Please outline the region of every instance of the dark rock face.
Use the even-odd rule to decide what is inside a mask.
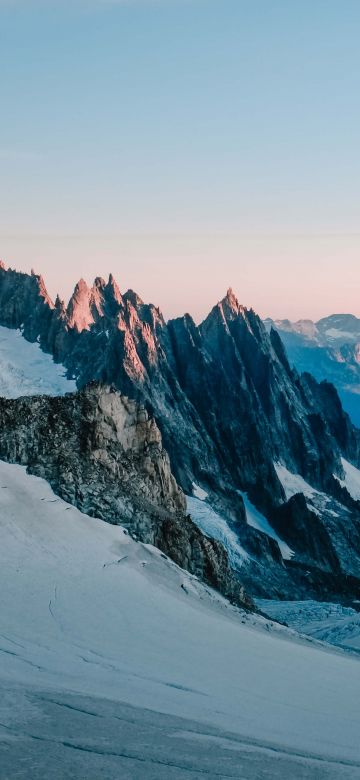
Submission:
[[[292,549],[296,550],[298,561],[302,556],[307,563],[317,561],[328,571],[336,571],[340,569],[339,563],[331,541],[331,536],[316,512],[309,507],[303,494],[299,493],[290,498],[288,502],[276,508],[272,514],[272,525],[283,539],[287,542]]]
[[[84,512],[127,528],[136,539],[155,545],[182,567],[217,589],[239,606],[252,607],[252,603],[229,568],[226,552],[219,543],[205,537],[187,515],[185,497],[172,474],[168,456],[162,445],[161,435],[154,420],[150,418],[144,408],[111,388],[94,385],[79,392],[55,399],[43,396],[14,400],[0,399],[0,458],[27,466],[30,472],[47,480],[58,495]]]
[[[345,578],[349,577],[345,544],[335,530],[351,518],[351,527],[355,531],[354,553],[360,561],[360,544],[357,533],[360,521],[360,506],[341,488],[333,475],[344,477],[341,455],[358,467],[360,463],[360,434],[343,411],[336,392],[328,383],[318,383],[309,375],[300,375],[290,367],[279,333],[272,329],[268,334],[257,314],[240,306],[231,289],[212,310],[204,322],[198,327],[189,315],[165,323],[160,311],[154,305],[147,305],[131,290],[122,295],[112,276],[108,282],[98,278],[92,288],[80,281],[67,308],[58,299],[54,306],[47,295],[41,278],[0,269],[0,324],[22,328],[26,339],[39,338],[41,347],[63,363],[80,388],[94,380],[115,386],[124,394],[141,403],[157,421],[176,479],[185,492],[191,492],[193,480],[205,488],[212,503],[227,519],[251,557],[246,576],[257,590],[265,587],[268,595],[275,593],[294,598],[300,577],[306,593],[305,567],[313,567],[311,595],[322,587],[324,572]],[[274,466],[278,461],[336,500],[338,520],[325,512],[317,516],[317,543],[310,544],[309,529],[312,519],[304,505],[288,506]],[[253,504],[282,529],[284,539],[301,536],[292,563],[282,561],[277,544],[246,524],[244,505],[236,490],[246,491]],[[360,570],[351,565],[351,577],[360,582]],[[285,521],[276,512],[283,506]]]

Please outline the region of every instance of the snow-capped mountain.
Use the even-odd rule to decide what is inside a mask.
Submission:
[[[0,777],[61,778],[175,780],[191,777],[273,778],[340,779],[358,778],[360,769],[358,726],[360,681],[358,657],[334,651],[269,620],[241,611],[166,558],[154,547],[136,542],[120,527],[80,513],[72,504],[62,501],[43,479],[28,475],[23,467],[0,463],[0,590],[1,594],[0,665]]]
[[[317,383],[310,375],[300,376],[289,364],[281,339],[273,328],[268,334],[258,315],[240,305],[231,289],[198,327],[189,315],[166,323],[157,307],[145,303],[131,290],[121,294],[113,276],[106,282],[98,278],[91,289],[79,282],[68,308],[59,299],[52,304],[42,278],[2,268],[0,272],[0,322],[6,327],[21,328],[25,339],[36,342],[62,364],[81,389],[93,380],[117,387],[122,395],[140,403],[160,429],[175,478],[192,503],[188,504],[194,521],[209,535],[209,527],[223,530],[210,534],[227,547],[228,556],[249,592],[260,597],[344,599],[351,602],[359,597],[360,577],[360,504],[347,485],[345,463],[357,470],[360,465],[360,435],[343,411],[336,390],[328,383]],[[32,469],[46,468],[38,453],[51,451],[51,425],[31,427],[31,439],[37,442],[31,453],[26,439],[27,423],[22,424],[25,401],[10,407],[8,402],[2,404],[2,456],[20,462],[23,452]],[[85,404],[81,397],[64,402],[61,413],[70,419]],[[98,503],[91,504],[78,506],[97,515]],[[303,487],[289,494],[286,487],[289,481]],[[51,420],[51,400],[46,403],[45,420]],[[29,404],[25,418],[37,418]],[[173,557],[181,540],[175,533]],[[54,472],[59,466],[47,456]],[[6,430],[11,418],[11,437]],[[73,469],[77,474],[79,463],[74,462]],[[103,447],[111,449],[111,438]]]
[[[296,334],[310,341],[322,346],[332,346],[344,343],[360,343],[360,319],[351,314],[335,314],[321,319],[316,322],[309,320],[303,319],[293,322],[287,319],[281,320],[274,320],[267,318],[264,322],[267,328],[274,327],[283,333],[289,333]]]
[[[284,343],[291,363],[300,371],[308,371],[320,381],[326,379],[336,386],[345,409],[359,428],[360,426],[360,319],[350,314],[338,314],[324,318],[315,323],[309,320],[301,320],[297,322],[291,322],[287,320],[265,320],[265,325],[268,331],[273,327],[279,332]]]
[[[335,314],[321,319],[316,324],[317,329],[326,344],[337,343],[360,343],[360,319],[351,314]]]
[[[256,314],[241,307],[231,290],[198,328],[189,315],[166,324],[158,308],[144,304],[132,290],[122,295],[113,278],[96,281],[92,289],[80,282],[68,307],[58,299],[52,304],[42,278],[0,269],[0,274],[0,382],[0,657],[0,775],[32,777],[143,778],[166,780],[194,776],[249,778],[317,777],[354,779],[360,771],[358,740],[359,659],[352,652],[358,649],[360,632],[357,609],[360,592],[360,437],[341,407],[335,388],[292,370],[277,332],[267,332]],[[291,627],[280,626],[257,613],[249,593],[258,596],[256,607]],[[318,639],[342,646],[336,653]]]

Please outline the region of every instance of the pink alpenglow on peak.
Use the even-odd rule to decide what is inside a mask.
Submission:
[[[120,305],[122,302],[122,297],[119,286],[118,285],[113,275],[113,274],[110,273],[107,285],[107,289],[112,296],[113,299],[116,304]]]
[[[237,315],[245,308],[241,306],[232,288],[229,287],[225,296],[220,303],[223,309],[227,314],[229,313]]]
[[[80,279],[76,285],[72,296],[69,302],[67,310],[68,320],[69,327],[73,327],[80,332],[85,329],[89,329],[90,325],[94,323],[94,321],[90,307],[90,299],[91,291],[84,279]]]
[[[67,308],[68,326],[74,328],[79,332],[87,330],[102,317],[106,314],[114,316],[122,305],[124,301],[119,288],[112,274],[111,273],[107,282],[101,277],[96,277],[93,286],[89,287],[84,279],[80,279],[75,288]]]

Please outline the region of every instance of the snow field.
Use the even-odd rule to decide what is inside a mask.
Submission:
[[[0,463],[0,587],[1,601],[0,632],[1,680],[12,687],[24,685],[55,691],[98,696],[212,725],[280,751],[300,751],[302,756],[314,756],[326,760],[351,762],[355,777],[360,768],[359,718],[360,672],[359,658],[336,653],[296,637],[293,632],[272,626],[271,621],[242,613],[161,555],[159,551],[135,542],[121,529],[86,516],[56,497],[46,482],[26,474],[22,467]],[[7,719],[16,718],[13,710],[7,712]]]

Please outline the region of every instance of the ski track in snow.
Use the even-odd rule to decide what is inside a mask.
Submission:
[[[31,343],[25,340],[19,330],[15,330],[0,326],[0,396],[8,398],[17,398],[23,396],[42,394],[57,396],[76,390],[76,382],[66,378],[64,366],[54,363],[51,356],[43,352],[38,343]]]
[[[148,545],[136,543],[120,528],[82,514],[55,497],[46,481],[27,475],[23,467],[0,463],[0,655],[1,659],[0,744],[4,762],[14,756],[32,762],[31,780],[53,776],[36,770],[49,754],[57,756],[62,768],[70,751],[73,763],[82,760],[82,769],[74,777],[98,780],[109,762],[135,761],[137,769],[108,773],[107,777],[153,778],[212,777],[263,778],[354,778],[360,776],[359,710],[360,690],[359,657],[327,649],[265,619],[239,611]],[[125,738],[127,721],[138,725],[135,742]],[[178,721],[172,748],[169,732],[174,718],[185,718],[182,728]],[[117,721],[103,721],[105,703]],[[160,712],[168,715],[168,729],[162,722]],[[248,750],[253,752],[246,768],[244,762]],[[231,743],[226,743],[224,732],[231,732]],[[166,758],[160,757],[168,744]],[[63,710],[67,721],[59,718]]]

